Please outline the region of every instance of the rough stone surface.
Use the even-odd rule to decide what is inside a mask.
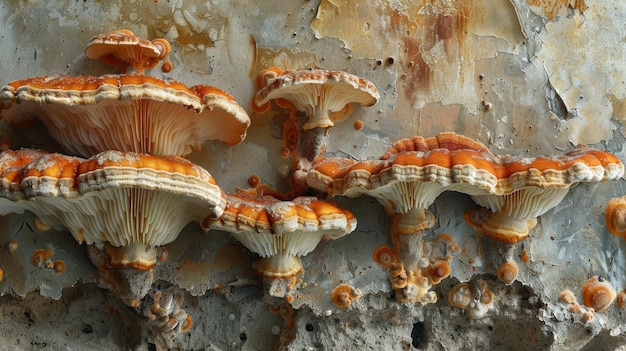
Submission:
[[[52,2],[1,2],[0,84],[44,74],[101,75],[112,69],[86,58],[82,52],[92,36],[125,27],[146,38],[166,37],[172,44],[173,71],[165,74],[155,67],[149,74],[187,84],[211,84],[230,93],[249,113],[253,122],[244,143],[231,147],[212,141],[188,158],[210,171],[224,191],[246,188],[249,175],[287,192],[290,160],[281,158],[283,123],[290,113],[274,105],[270,112],[255,116],[250,107],[257,72],[272,65],[295,70],[316,67],[348,71],[372,81],[381,92],[381,100],[371,108],[356,107],[354,113],[328,133],[327,154],[362,159],[378,157],[395,141],[415,135],[429,137],[443,131],[453,131],[483,142],[493,153],[532,156],[564,153],[580,141],[616,154],[625,162],[623,55],[623,21],[626,5],[616,2],[610,7],[599,0],[571,1],[497,0],[425,1],[270,1],[245,0],[233,7],[229,1],[159,1],[111,2],[59,0]],[[252,268],[256,256],[243,248],[227,233],[212,231],[205,235],[194,223],[186,227],[176,241],[166,246],[168,257],[154,269],[155,281],[148,299],[168,292],[176,296],[169,315],[183,311],[194,320],[188,332],[172,333],[156,327],[145,307],[130,308],[101,283],[84,246],[77,245],[68,232],[36,230],[32,213],[0,217],[0,267],[5,274],[0,286],[0,348],[16,350],[96,349],[261,350],[626,350],[626,311],[613,304],[588,322],[558,298],[561,291],[568,288],[582,304],[581,287],[590,276],[601,276],[618,291],[626,288],[626,243],[607,232],[602,214],[608,199],[626,194],[626,184],[622,180],[576,186],[557,207],[541,216],[528,239],[513,245],[497,243],[480,235],[462,219],[467,210],[479,208],[468,196],[444,192],[430,208],[438,221],[423,234],[428,241],[443,233],[450,234],[462,251],[451,262],[451,275],[433,288],[439,300],[426,306],[396,302],[385,269],[372,261],[374,249],[388,243],[391,222],[380,205],[371,198],[332,199],[352,211],[358,220],[358,230],[337,241],[323,242],[301,261],[306,274],[292,301],[267,296]],[[456,284],[481,279],[494,296],[485,317],[473,321],[464,310],[449,305],[448,293]],[[14,149],[35,146],[51,151],[62,151],[40,124],[15,129],[0,120],[0,142]],[[331,290],[345,282],[364,293],[345,311],[331,303]],[[62,274],[32,264],[33,251],[49,247],[67,266]],[[517,280],[508,286],[496,278],[496,267],[511,258],[520,266]],[[17,242],[17,252],[8,252],[9,241]],[[353,128],[356,120],[363,122],[363,130]]]

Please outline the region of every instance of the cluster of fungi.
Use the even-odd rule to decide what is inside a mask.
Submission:
[[[323,197],[368,195],[379,201],[391,218],[390,245],[383,245],[373,252],[373,259],[388,271],[390,284],[399,302],[429,304],[438,300],[431,288],[451,273],[451,260],[461,251],[450,235],[443,234],[429,241],[423,240],[438,219],[428,209],[443,191],[454,191],[470,195],[482,208],[466,215],[469,224],[486,236],[511,245],[526,238],[540,216],[558,204],[575,184],[621,178],[625,167],[615,155],[581,146],[565,154],[531,158],[495,155],[477,141],[448,131],[431,138],[416,137],[399,141],[377,159],[361,160],[324,156],[330,127],[348,118],[355,110],[354,103],[371,107],[380,97],[375,84],[345,72],[319,69],[288,71],[275,67],[260,71],[256,82],[258,90],[252,101],[252,110],[260,115],[272,108],[272,100],[278,108],[290,110],[283,127],[285,148],[281,156],[292,158],[291,191],[285,194],[263,184],[225,195],[208,171],[184,158],[208,140],[217,140],[233,146],[244,139],[251,119],[228,93],[207,85],[186,86],[181,83],[145,75],[145,70],[153,68],[168,56],[170,45],[164,38],[149,42],[124,29],[94,37],[85,51],[86,56],[120,68],[122,73],[99,76],[46,76],[14,81],[0,90],[1,118],[17,127],[27,127],[37,119],[69,155],[31,149],[7,150],[0,154],[0,214],[33,212],[40,224],[68,230],[79,243],[86,243],[91,260],[98,268],[101,283],[117,293],[125,303],[140,310],[154,328],[183,333],[191,328],[193,318],[182,310],[182,296],[173,289],[153,291],[153,267],[167,255],[162,247],[174,241],[184,226],[195,221],[206,231],[216,229],[229,232],[244,246],[261,257],[253,264],[269,295],[291,300],[304,275],[300,257],[312,252],[321,240],[336,239],[356,230],[356,217]],[[471,318],[483,317],[494,297],[484,280],[473,279],[454,288],[449,295],[450,304],[465,309]],[[337,307],[346,309],[363,295],[360,290],[344,283],[333,291],[331,299]],[[516,280],[518,266],[511,260],[497,269],[497,275],[507,286]],[[620,211],[612,226],[626,233],[626,216]]]

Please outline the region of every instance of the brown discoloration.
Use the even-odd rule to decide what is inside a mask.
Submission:
[[[434,28],[435,34],[438,39],[445,40],[450,39],[453,35],[456,29],[455,27],[456,23],[455,15],[450,14],[442,14],[437,16]]]
[[[578,10],[582,14],[588,8],[584,0],[526,0],[530,6],[532,11],[538,14],[543,16],[550,21],[553,21],[557,16],[561,16],[565,14],[567,9]]]
[[[403,68],[404,73],[399,76],[399,85],[404,88],[404,93],[406,98],[411,101],[415,101],[415,95],[428,90],[430,80],[432,72],[424,60],[421,51],[421,44],[419,40],[409,37],[404,37],[403,42],[404,49],[400,60],[400,64]]]

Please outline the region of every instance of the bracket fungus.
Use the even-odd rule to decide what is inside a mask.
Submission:
[[[499,156],[493,166],[493,174],[496,184],[489,195],[472,194],[472,200],[494,212],[483,223],[469,223],[479,227],[484,234],[496,240],[509,243],[514,243],[529,237],[529,232],[537,223],[536,218],[556,206],[567,194],[569,189],[581,182],[596,182],[619,179],[624,173],[624,165],[616,156],[609,153],[584,147],[579,147],[562,155],[557,155],[528,158],[509,156]]]
[[[298,111],[304,111],[309,119],[303,126],[304,130],[333,127],[334,123],[341,121],[349,116],[345,113],[336,113],[343,110],[349,104],[358,103],[364,106],[370,106],[376,103],[380,97],[378,90],[374,84],[364,79],[342,71],[335,71],[319,69],[292,71],[284,71],[279,68],[274,67],[262,71],[257,78],[257,84],[260,89],[253,98],[253,109],[258,112],[267,112],[271,100],[277,100],[278,105],[285,106],[285,100],[292,104]]]
[[[122,73],[129,71],[135,73],[144,74],[145,69],[149,69],[154,67],[169,54],[171,47],[168,41],[161,38],[150,41],[137,37],[131,30],[122,29],[108,33],[100,34],[92,38],[85,50],[85,55],[92,59],[99,59],[109,65],[121,68]]]
[[[356,227],[356,219],[349,211],[313,197],[298,197],[290,201],[281,201],[269,196],[254,196],[244,193],[226,194],[227,205],[223,215],[218,218],[207,218],[203,223],[203,228],[228,231],[244,246],[262,257],[254,264],[258,274],[264,278],[269,286],[268,291],[271,296],[283,297],[296,288],[298,277],[303,272],[300,257],[312,252],[321,240],[334,240],[352,232]]]
[[[308,173],[307,182],[309,186],[333,196],[339,195],[353,197],[366,194],[375,198],[394,217],[390,233],[393,249],[398,261],[394,267],[388,267],[392,276],[396,273],[403,275],[421,277],[420,263],[423,247],[423,235],[422,231],[433,226],[435,222],[434,215],[427,209],[443,191],[450,190],[473,194],[487,194],[492,184],[488,171],[483,170],[484,164],[488,163],[482,156],[486,149],[478,143],[468,138],[452,133],[441,133],[435,137],[426,139],[419,137],[398,141],[378,160],[357,161],[343,158],[329,158],[315,163]],[[412,284],[405,286],[403,294],[396,294],[405,302],[419,301],[423,303],[433,302],[432,296],[423,291],[425,287],[430,287],[429,283],[420,283],[416,289]]]
[[[204,140],[220,140],[229,145],[237,144],[245,138],[250,119],[244,109],[227,93],[211,86],[199,85],[188,88],[184,84],[140,75],[106,75],[99,77],[80,76],[74,77],[62,76],[46,76],[14,81],[0,90],[1,118],[16,126],[22,126],[36,119],[41,121],[54,139],[72,154],[87,157],[108,150],[145,153],[156,155],[184,155],[199,149]]]
[[[171,243],[187,223],[202,220],[209,212],[214,216],[220,216],[225,206],[225,201],[221,190],[207,171],[180,157],[161,157],[135,153],[124,153],[116,151],[106,151],[87,160],[56,154],[46,154],[26,164],[18,171],[20,179],[19,189],[29,201],[16,201],[17,205],[34,213],[44,222],[58,229],[67,228],[78,242],[104,248],[111,257],[111,265],[118,267],[131,267],[146,271],[156,264],[156,247]],[[162,215],[163,211],[167,211],[168,215]],[[32,151],[22,151],[27,154]]]

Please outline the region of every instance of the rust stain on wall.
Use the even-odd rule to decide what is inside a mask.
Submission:
[[[566,15],[567,8],[580,11],[581,14],[588,8],[584,0],[527,0],[530,7],[532,11],[544,17],[550,21],[554,20],[558,16]]]

